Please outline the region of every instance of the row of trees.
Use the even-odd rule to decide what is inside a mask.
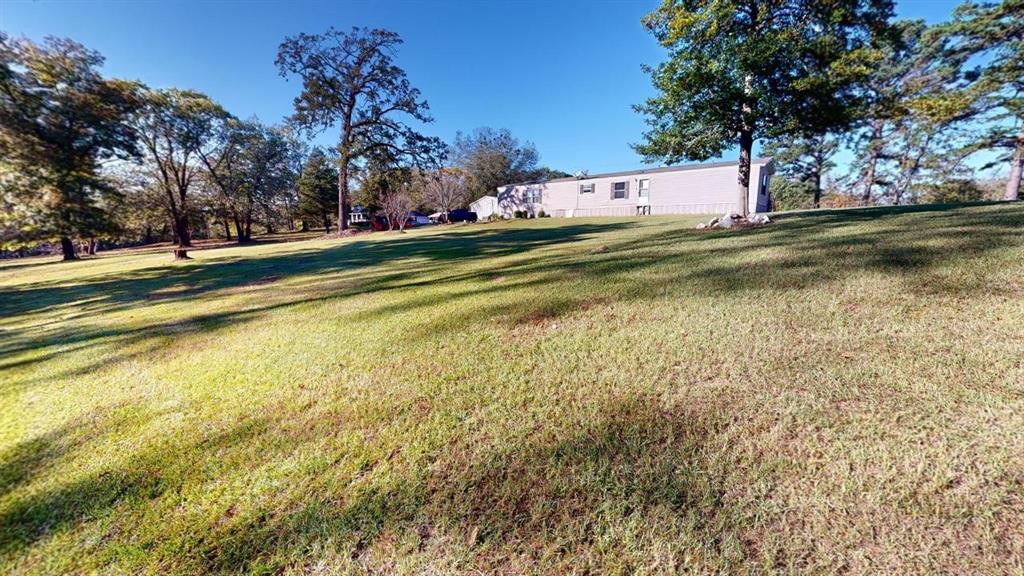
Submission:
[[[777,158],[785,181],[773,184],[778,196],[792,207],[818,207],[826,186],[862,205],[879,202],[894,204],[978,194],[970,159],[982,157],[983,167],[1010,166],[1003,199],[1018,199],[1024,153],[1024,0],[963,4],[948,22],[928,27],[923,21],[894,21],[892,0],[870,0],[749,2],[745,0],[667,1],[644,22],[669,52],[669,60],[650,71],[659,94],[637,108],[646,115],[651,129],[637,149],[650,160],[702,160],[722,154],[729,145],[740,145],[739,194],[746,207],[753,142],[762,140],[765,154]],[[836,156],[845,148],[853,158],[848,174],[832,178]]]
[[[451,210],[508,182],[563,175],[537,166],[538,154],[531,143],[522,144],[507,131],[484,128],[456,136],[453,146],[415,131],[407,122],[430,123],[429,106],[391,59],[401,39],[389,31],[355,28],[348,32],[332,30],[320,35],[299,34],[282,42],[276,62],[284,78],[298,78],[302,84],[293,115],[282,125],[268,126],[255,119],[239,119],[200,91],[150,88],[138,82],[107,79],[98,72],[104,58],[71,40],[48,38],[42,44],[0,36],[0,241],[35,242],[59,239],[65,259],[76,258],[75,240],[116,239],[129,243],[173,239],[183,254],[196,235],[207,237],[219,232],[228,240],[251,241],[254,231],[316,227],[345,229],[353,202],[387,214],[400,227],[410,209]],[[311,148],[302,139],[332,128],[339,129],[337,146],[329,149]]]

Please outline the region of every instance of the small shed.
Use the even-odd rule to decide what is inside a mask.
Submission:
[[[470,203],[469,210],[476,213],[479,220],[485,220],[498,213],[498,200],[496,196],[492,196],[486,195]]]

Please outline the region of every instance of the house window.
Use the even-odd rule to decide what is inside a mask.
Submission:
[[[588,184],[580,184],[580,194],[590,193],[594,193],[595,185],[592,183]]]
[[[527,191],[526,199],[527,203],[536,204],[541,203],[541,191],[539,187],[529,187]]]
[[[628,182],[624,181],[619,182],[614,182],[612,185],[612,199],[624,199],[628,198]]]

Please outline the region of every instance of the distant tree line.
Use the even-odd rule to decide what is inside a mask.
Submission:
[[[506,130],[483,128],[456,136],[452,146],[412,129],[407,121],[431,122],[428,104],[391,59],[402,39],[387,30],[357,28],[288,38],[280,46],[276,62],[284,78],[298,78],[302,84],[293,115],[277,125],[236,117],[207,95],[190,89],[153,89],[139,82],[104,78],[100,72],[103,56],[69,39],[49,38],[40,43],[0,34],[0,248],[13,249],[56,243],[67,261],[103,245],[129,245],[171,240],[183,257],[195,239],[219,238],[244,244],[258,234],[315,229],[345,233],[351,207],[357,203],[371,213],[384,212],[401,229],[410,210],[446,211],[458,208],[508,182],[562,174],[538,166],[538,154],[531,143],[522,144]],[[326,149],[307,145],[304,137],[337,129],[338,145]]]
[[[670,54],[666,62],[648,70],[659,93],[636,109],[646,115],[650,128],[636,149],[652,161],[704,160],[722,154],[729,146],[739,146],[738,196],[746,207],[751,154],[755,141],[763,142],[763,154],[775,157],[780,170],[772,184],[777,209],[819,207],[824,199],[831,205],[861,205],[1019,198],[1024,151],[1024,0],[962,4],[949,22],[928,26],[922,21],[894,21],[892,0],[869,0],[748,2],[744,0],[667,0],[643,21]],[[981,162],[983,169],[1006,165],[1009,173],[1004,185],[977,179],[974,167]],[[846,174],[834,174],[837,156],[845,152],[852,159]]]

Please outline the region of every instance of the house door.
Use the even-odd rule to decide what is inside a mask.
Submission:
[[[650,179],[640,179],[638,183],[637,204],[637,215],[645,215],[650,214]]]
[[[650,183],[650,179],[640,179],[638,187],[638,205],[649,205]]]

